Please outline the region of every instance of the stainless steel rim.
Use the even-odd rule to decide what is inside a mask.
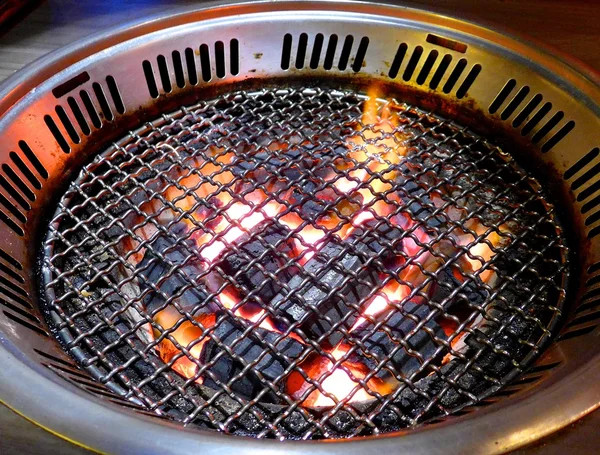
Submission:
[[[275,441],[255,441],[206,432],[200,433],[142,416],[123,413],[62,386],[42,373],[41,368],[21,353],[18,347],[3,335],[0,339],[0,357],[3,367],[0,371],[0,396],[5,403],[37,423],[68,439],[102,452],[155,452],[178,453],[199,449],[207,451],[242,450],[248,452],[272,450],[329,452],[333,450],[345,450],[358,453],[386,450],[420,453],[445,453],[449,452],[498,453],[527,444],[566,425],[600,405],[600,357],[597,352],[585,365],[573,370],[560,381],[548,383],[544,389],[521,394],[517,399],[506,399],[501,407],[490,407],[471,414],[432,426],[419,428],[408,432],[358,440],[321,443],[315,442],[289,442],[283,445]],[[10,117],[9,107],[26,96],[30,88],[66,66],[66,61],[76,55],[76,60],[120,42],[177,24],[220,15],[242,13],[275,8],[267,2],[236,5],[224,5],[182,11],[169,16],[140,21],[106,32],[46,57],[5,82],[0,90],[0,112]],[[564,66],[564,62],[512,39],[463,22],[405,8],[355,3],[351,4],[306,2],[301,5],[307,10],[328,8],[393,17],[403,20],[420,20],[440,28],[453,27],[494,47],[505,46],[506,51],[530,58],[529,67],[562,82],[567,81],[583,102],[598,116],[599,97],[597,76],[584,69]],[[281,3],[278,8],[296,8],[295,3]]]

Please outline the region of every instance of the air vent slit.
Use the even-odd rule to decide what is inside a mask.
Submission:
[[[341,71],[345,71],[348,65],[352,48],[354,41],[354,37],[351,35],[347,35],[345,39],[339,59],[338,65],[338,69]]]
[[[423,52],[423,48],[421,46],[417,46],[414,50],[411,56],[403,74],[403,81],[409,81],[412,77],[414,72],[418,64]]]
[[[501,120],[507,120],[524,100],[530,92],[530,88],[527,86],[523,86],[517,93],[504,109],[501,114]]]
[[[521,135],[524,136],[528,135],[550,111],[552,108],[552,103],[547,102],[537,111],[525,125],[521,131]]]
[[[3,162],[2,166],[2,170],[10,180],[20,191],[26,198],[33,202],[36,200],[35,194],[33,192],[25,183],[16,173],[9,164]]]
[[[38,318],[27,311],[5,300],[0,298],[0,304],[31,321],[34,323],[38,323],[38,325],[41,321]]]
[[[416,80],[417,84],[422,85],[426,82],[428,76],[437,59],[438,55],[438,51],[432,49],[428,55],[422,68],[418,75]]]
[[[600,226],[596,226],[598,227],[595,227],[589,231],[587,237],[590,239],[600,234]]]
[[[480,73],[482,68],[481,64],[475,64],[471,69],[456,93],[457,98],[460,99],[464,98],[475,81]]]
[[[31,205],[25,199],[11,184],[8,180],[5,179],[3,175],[0,174],[0,184],[6,191],[21,207],[27,211],[31,209]]]
[[[311,57],[309,65],[311,69],[317,69],[319,65],[323,46],[324,42],[324,35],[321,33],[316,34],[314,39]]]
[[[236,39],[232,39],[230,42],[230,73],[235,76],[239,74],[240,70],[240,62],[239,41]]]
[[[18,317],[7,311],[3,311],[6,317],[7,317],[13,321],[39,334],[40,335],[47,337],[49,336],[46,331],[36,325],[21,319]]]
[[[40,190],[42,187],[41,183],[17,153],[13,151],[9,155],[11,159],[23,175],[31,184],[34,188]]]
[[[537,143],[551,131],[564,117],[564,112],[558,111],[533,135],[532,140],[533,143]]]
[[[594,198],[588,202],[583,205],[581,210],[582,214],[584,214],[590,211],[599,205],[600,205],[600,195],[599,195]]]
[[[200,53],[201,72],[204,82],[209,82],[212,78],[212,74],[210,56],[210,52],[209,48],[207,44],[202,44],[199,49]]]
[[[428,34],[426,38],[427,42],[435,45],[461,53],[465,53],[469,47],[467,45],[447,38],[442,37],[432,34]]]
[[[72,97],[68,97],[67,102],[78,124],[80,129],[83,133],[86,137],[87,135],[91,134],[91,130],[76,100]]]
[[[0,221],[4,222],[9,228],[13,230],[16,234],[20,236],[24,236],[24,232],[22,228],[17,224],[8,216],[1,210],[0,211]]]
[[[1,204],[19,221],[23,223],[27,221],[26,217],[20,212],[18,208],[14,205],[1,193],[0,194],[0,204]]]
[[[541,94],[536,94],[523,109],[514,119],[512,123],[512,127],[518,128],[529,116],[537,107],[541,102],[543,98]]]
[[[159,71],[160,81],[161,79],[162,88],[165,93],[169,93],[172,91],[172,87],[170,77],[169,70],[165,56],[161,55],[157,55],[157,63]]]
[[[144,60],[142,64],[143,69],[148,89],[150,94],[152,98],[158,98],[159,94],[154,74],[151,63],[147,60]]]
[[[89,72],[85,71],[65,82],[59,85],[52,90],[53,95],[58,99],[80,86],[84,84],[90,80]]]
[[[102,123],[91,98],[87,91],[82,90],[80,93],[80,98],[81,98],[85,108],[91,121],[93,126],[97,129],[102,128]]]
[[[173,67],[175,75],[176,85],[180,88],[185,88],[185,79],[182,60],[180,52],[175,49],[172,53],[172,57]]]
[[[65,130],[73,143],[78,144],[82,141],[81,140],[71,121],[66,112],[62,106],[58,105],[55,109],[56,113],[58,116]]]
[[[4,294],[4,295],[25,308],[29,308],[32,309],[32,305],[22,297],[21,297],[10,290],[2,286],[0,286],[0,293]]]
[[[19,147],[26,157],[36,170],[40,176],[44,179],[48,179],[48,172],[44,167],[35,154],[24,140],[20,140],[18,143]]]
[[[566,137],[569,132],[573,130],[575,126],[575,122],[571,120],[565,124],[562,128],[551,137],[542,145],[541,149],[543,153],[547,153],[549,151],[555,146],[563,139]]]
[[[467,60],[463,58],[458,61],[455,67],[450,76],[446,82],[443,88],[443,92],[447,94],[450,93],[459,79],[467,65]]]
[[[106,79],[107,85],[113,101],[116,111],[120,114],[124,114],[126,111],[121,95],[114,77],[109,75]]]
[[[284,71],[290,68],[291,52],[292,44],[292,35],[288,33],[284,36],[282,48],[281,67]]]
[[[600,211],[597,211],[589,216],[585,221],[585,225],[587,226],[591,225],[600,219]]]
[[[337,50],[338,38],[337,34],[332,34],[329,38],[326,54],[323,66],[325,70],[330,70],[332,69],[335,56]]]
[[[19,270],[23,270],[23,266],[16,260],[11,256],[1,249],[0,250],[0,258],[15,268]]]
[[[23,296],[24,297],[28,297],[28,295],[26,291],[16,284],[9,280],[1,276],[0,277],[0,284],[4,285],[7,288]]]
[[[585,155],[567,170],[564,174],[564,179],[568,180],[572,177],[579,172],[596,158],[600,155],[600,148],[596,147],[589,152]]]
[[[221,79],[225,77],[226,73],[225,56],[224,43],[221,41],[216,41],[214,46],[215,50],[215,72],[217,77]]]
[[[195,56],[194,52],[192,48],[186,48],[184,54],[185,54],[186,64],[188,79],[191,85],[198,85],[198,78],[196,65]]]
[[[577,201],[582,201],[586,199],[596,192],[596,191],[600,190],[600,180],[597,180],[592,184],[588,187],[581,191],[577,196]]]
[[[87,376],[83,373],[76,370],[73,370],[73,366],[69,365],[70,368],[61,365],[44,363],[47,367],[54,370],[58,370],[71,376],[75,376],[82,379],[88,379],[89,381],[89,376]]]
[[[111,110],[109,105],[104,91],[102,87],[99,83],[93,83],[92,87],[101,109],[103,115],[106,120],[111,121],[115,118]]]
[[[0,271],[11,277],[13,279],[21,283],[25,283],[25,279],[22,276],[15,272],[7,266],[0,262]]]
[[[362,69],[365,59],[370,40],[368,37],[363,37],[361,40],[352,65],[352,69],[354,72],[358,72]]]
[[[442,59],[435,72],[431,80],[429,85],[430,89],[435,90],[437,89],[452,60],[452,56],[450,54],[446,54]]]
[[[506,83],[495,98],[490,105],[488,109],[489,113],[492,114],[496,113],[498,110],[506,100],[516,85],[516,79],[509,79]]]
[[[582,176],[578,178],[572,183],[571,188],[572,190],[576,190],[582,186],[594,177],[600,172],[600,163],[596,163],[592,168],[585,172]]]

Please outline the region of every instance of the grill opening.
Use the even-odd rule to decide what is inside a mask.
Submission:
[[[156,413],[193,425],[234,434],[285,439],[313,439],[378,434],[411,427],[472,405],[504,387],[540,353],[560,320],[568,268],[566,243],[554,209],[538,182],[517,165],[511,155],[467,128],[397,100],[328,89],[271,89],[231,93],[181,109],[132,131],[84,167],[59,201],[44,244],[43,265],[49,323],[65,347],[95,378],[125,398]]]

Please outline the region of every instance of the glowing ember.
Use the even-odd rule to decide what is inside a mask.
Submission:
[[[363,285],[369,295],[359,295],[351,305],[361,312],[352,322],[341,326],[349,335],[366,329],[389,316],[401,314],[409,299],[411,308],[426,300],[423,296],[444,290],[434,281],[445,262],[455,262],[467,273],[474,273],[484,283],[493,287],[497,277],[487,266],[494,258],[497,248],[508,245],[511,229],[506,223],[493,231],[475,218],[465,224],[465,230],[450,229],[448,239],[437,239],[436,225],[463,221],[469,211],[459,207],[448,207],[440,192],[430,192],[407,179],[401,168],[407,155],[409,135],[402,131],[392,111],[393,103],[382,104],[372,90],[356,132],[346,139],[347,156],[337,164],[339,173],[335,169],[319,179],[328,184],[325,189],[314,184],[310,202],[301,198],[296,188],[280,175],[264,176],[258,168],[249,178],[261,179],[260,189],[249,191],[231,169],[237,158],[236,153],[219,148],[208,149],[209,160],[191,158],[186,169],[177,168],[170,171],[176,184],[169,184],[160,195],[142,204],[141,209],[153,221],[135,229],[138,239],[125,245],[130,263],[138,265],[145,256],[146,248],[140,246],[155,237],[160,228],[178,221],[185,223],[197,248],[197,279],[216,294],[217,307],[238,319],[242,328],[249,327],[294,340],[294,355],[299,356],[298,349],[313,349],[306,339],[304,321],[278,318],[278,307],[269,306],[270,300],[285,293],[286,285],[262,289],[243,289],[223,279],[213,268],[239,241],[269,223],[282,231],[279,242],[287,245],[284,256],[279,262],[273,262],[274,252],[254,251],[248,261],[257,265],[257,273],[273,281],[289,260],[301,269],[311,263],[333,242],[348,242],[383,219],[395,233],[394,242],[378,243],[370,240],[336,261],[354,268],[348,272],[358,277],[364,267],[360,260],[365,248],[371,248],[369,261],[380,261],[388,271],[376,270],[366,276],[380,283]],[[296,366],[292,362],[286,378],[278,378],[285,392],[295,399],[303,399],[304,406],[327,407],[341,402],[360,402],[393,392],[400,382],[396,377],[379,374],[356,354],[356,346],[345,338],[335,342],[324,338],[320,353],[311,352]],[[160,357],[182,376],[202,382],[196,375],[210,331],[215,329],[218,314],[214,312],[198,315],[191,322],[171,306],[153,316],[160,329],[153,331]],[[458,318],[426,322],[440,325],[454,350],[462,349],[463,334],[455,334]],[[419,320],[396,318],[396,335],[405,336]],[[292,146],[272,141],[267,148],[273,153],[289,151]],[[388,336],[389,328],[364,337],[373,343]],[[163,334],[170,331],[170,337],[188,351],[185,355]],[[444,278],[464,284],[463,272]],[[318,287],[308,289],[307,295],[326,295]],[[309,169],[318,168],[312,161],[304,165]],[[247,293],[257,294],[258,298],[248,298]],[[288,367],[285,363],[279,366],[282,371]]]

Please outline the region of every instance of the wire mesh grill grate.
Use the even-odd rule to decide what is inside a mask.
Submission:
[[[560,317],[567,271],[566,248],[560,227],[538,183],[519,168],[507,153],[466,129],[407,104],[339,91],[314,89],[269,90],[233,93],[178,110],[132,132],[84,167],[62,198],[48,231],[43,264],[50,320],[68,350],[102,382],[149,409],[187,423],[236,434],[285,439],[346,437],[383,433],[415,425],[475,403],[504,386],[540,352]]]

